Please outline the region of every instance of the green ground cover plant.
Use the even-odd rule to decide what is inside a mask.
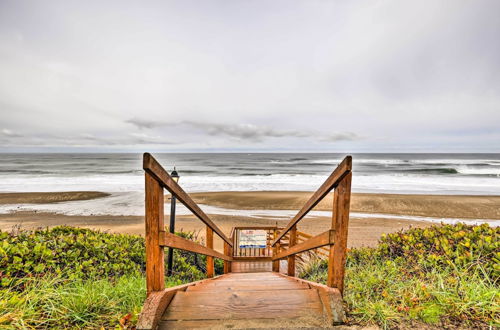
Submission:
[[[458,326],[484,328],[500,326],[500,298],[499,281],[500,249],[500,228],[492,228],[486,224],[479,226],[469,226],[462,224],[455,225],[439,225],[423,229],[417,228],[383,236],[377,248],[352,249],[347,255],[345,298],[348,307],[350,322],[354,324],[367,324],[374,323],[385,328],[396,328],[401,324],[423,323],[440,327]],[[300,276],[313,281],[325,283],[327,275],[327,261],[313,258],[302,270]]]
[[[388,235],[382,238],[377,248],[354,249],[348,252],[345,296],[350,324],[376,324],[385,328],[404,328],[421,326],[494,328],[500,326],[499,266],[500,262],[499,227],[457,225],[436,226],[425,229],[413,229]],[[92,230],[67,227],[56,227],[34,231],[0,232],[0,328],[129,328],[134,325],[145,298],[144,262],[145,258],[144,241],[140,236],[111,234]],[[166,286],[172,286],[204,278],[206,257],[175,250],[174,275],[166,279]],[[303,267],[300,276],[313,281],[325,283],[327,263],[315,258]],[[198,241],[196,233],[177,233],[186,238]],[[216,259],[216,273],[222,273],[222,261]]]
[[[134,325],[145,298],[145,247],[143,238],[135,235],[111,234],[92,230],[62,226],[32,231],[0,232],[0,328],[112,328]],[[173,275],[165,279],[167,287],[198,280],[205,277],[205,257],[184,251],[174,250],[174,264]],[[176,233],[191,240],[198,240],[196,233]],[[216,260],[215,270],[219,275],[222,271],[223,262]]]

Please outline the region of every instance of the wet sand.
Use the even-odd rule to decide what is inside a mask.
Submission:
[[[23,204],[21,203],[40,204],[62,202],[84,200],[88,200],[105,197],[109,196],[111,194],[102,192],[92,191],[75,191],[71,192],[44,192],[10,193],[0,193],[0,204]]]
[[[351,212],[358,212],[439,217],[500,219],[500,196],[461,196],[370,194],[352,194]],[[56,226],[62,224],[119,233],[144,234],[144,218],[140,216],[72,216],[48,213],[26,212],[16,212],[8,214],[0,214],[0,230],[7,231],[18,225],[25,229]],[[255,209],[298,210],[312,193],[306,192],[217,192],[215,193],[195,193],[191,195],[197,203],[232,209]],[[361,219],[352,216],[349,222],[349,247],[375,246],[383,233],[388,233],[411,227],[427,227],[434,224],[426,222],[377,218]],[[0,203],[44,203],[99,198],[108,195],[100,192],[66,192],[62,193],[18,193],[0,194]],[[272,225],[286,226],[288,219],[258,218],[240,216],[210,215],[211,218],[228,236],[233,226]],[[301,221],[298,226],[298,230],[314,235],[326,231],[331,225],[331,217],[310,217]],[[177,216],[176,230],[197,231],[201,240],[205,235],[205,225],[193,216]],[[332,196],[327,196],[323,202],[316,206],[315,210],[331,210]],[[215,244],[216,249],[222,249],[222,241],[216,237]],[[164,223],[169,223],[167,215]]]

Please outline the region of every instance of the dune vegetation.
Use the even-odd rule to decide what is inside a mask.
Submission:
[[[0,328],[99,328],[131,327],[136,320],[145,299],[145,256],[144,239],[140,236],[104,233],[98,231],[63,226],[33,231],[0,232]],[[205,278],[205,257],[190,253],[175,250],[174,275],[167,278],[166,286],[173,286]],[[195,233],[177,233],[187,238],[197,240]],[[216,272],[222,272],[222,262],[216,262]]]
[[[441,328],[445,327],[484,328],[500,326],[500,292],[499,288],[500,268],[500,228],[493,228],[485,224],[480,226],[469,226],[462,224],[455,225],[439,225],[428,228],[416,228],[383,236],[377,248],[352,249],[348,254],[346,272],[345,298],[351,325],[373,323],[385,328],[398,328],[398,325],[415,326],[420,323]],[[325,260],[316,259],[311,261],[302,268],[300,276],[309,280],[325,283],[327,275],[327,264]]]
[[[377,248],[355,249],[349,251],[347,263],[345,297],[350,325],[376,324],[384,328],[403,328],[420,324],[439,327],[496,327],[500,325],[500,295],[499,286],[500,268],[499,229],[486,226],[469,226],[458,224],[411,230],[388,235],[382,238]],[[0,232],[0,328],[131,328],[135,323],[145,298],[145,282],[144,273],[145,261],[144,238],[135,235],[113,234],[64,226],[33,231]],[[204,278],[205,257],[176,250],[173,276],[167,278],[167,287]],[[300,277],[319,282],[326,282],[326,261],[319,259],[313,259],[301,268]],[[177,233],[187,238],[197,240],[195,233]],[[223,262],[217,261],[216,272],[221,274]]]

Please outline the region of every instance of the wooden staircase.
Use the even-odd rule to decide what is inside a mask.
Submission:
[[[217,328],[284,328],[318,327],[323,328],[331,327],[330,318],[326,310],[331,306],[325,306],[322,301],[319,290],[306,283],[297,281],[274,272],[263,272],[261,273],[232,273],[223,275],[215,279],[197,284],[189,287],[184,291],[177,293],[163,315],[159,324],[159,329],[183,329],[216,327]]]
[[[228,238],[170,176],[150,154],[146,153],[144,159],[146,190],[146,276],[147,296],[136,329],[245,328],[328,328],[346,321],[342,299],[344,280],[352,171],[352,159],[348,155],[284,228],[276,226],[258,227],[235,227]],[[164,246],[207,255],[207,279],[165,289]],[[205,246],[167,232],[164,226],[164,187],[207,226]],[[331,229],[314,237],[298,231],[297,224],[332,190],[334,189],[332,223]],[[295,277],[296,265],[296,256],[308,252],[328,256],[328,269],[327,286]],[[214,258],[224,259],[224,274],[215,277]],[[224,244],[224,253],[214,250],[214,233],[221,238]],[[242,236],[243,230],[246,236],[249,231],[260,232],[257,245],[254,238],[249,241]],[[285,267],[287,276],[279,272]]]

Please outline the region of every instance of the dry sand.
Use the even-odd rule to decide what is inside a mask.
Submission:
[[[361,212],[440,217],[500,219],[500,196],[451,196],[417,195],[353,194],[351,208],[352,212]],[[60,225],[68,225],[120,233],[144,234],[144,218],[139,216],[71,216],[47,213],[27,212],[17,212],[9,214],[0,214],[0,230],[11,230],[16,224],[26,229]],[[275,209],[298,210],[312,193],[308,192],[223,192],[219,193],[196,193],[191,195],[196,202],[204,204],[233,209]],[[349,228],[349,247],[374,246],[382,234],[392,232],[411,227],[427,227],[433,223],[378,218],[360,219],[351,216]],[[0,194],[0,201],[12,203],[33,203],[33,201],[58,202],[70,200],[98,198],[107,195],[97,192],[33,193]],[[237,216],[211,215],[210,218],[228,235],[233,226],[275,225],[277,221],[280,226],[285,226],[288,220],[265,219]],[[299,223],[298,230],[315,235],[325,231],[329,228],[332,220],[328,217],[306,218]],[[193,216],[177,216],[176,229],[199,232],[199,238],[205,238],[205,225]],[[330,210],[332,199],[330,195],[314,209],[316,210]],[[222,241],[216,237],[215,247],[222,250]]]
[[[483,219],[500,219],[500,196],[474,196],[452,195],[421,195],[399,194],[381,194],[353,193],[351,200],[351,212],[374,213],[403,215],[460,218]],[[313,193],[309,192],[273,191],[271,192],[227,192],[193,193],[192,197],[197,203],[235,209],[268,209],[295,210],[300,209]],[[326,197],[316,206],[314,210],[331,210],[334,198],[330,195]]]

